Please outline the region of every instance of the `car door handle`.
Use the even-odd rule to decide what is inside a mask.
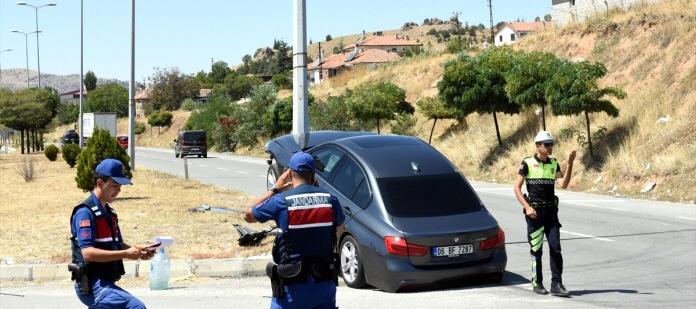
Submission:
[[[352,212],[350,208],[345,206],[343,208],[345,213],[350,216],[352,216]]]

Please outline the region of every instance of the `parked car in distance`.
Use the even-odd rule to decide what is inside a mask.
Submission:
[[[305,151],[322,161],[323,169],[316,173],[317,184],[338,198],[346,218],[344,225],[337,229],[337,249],[340,259],[337,269],[348,287],[360,288],[369,285],[391,292],[450,282],[468,282],[470,278],[481,278],[494,282],[502,281],[507,261],[504,232],[466,179],[448,159],[434,148],[417,138],[397,135],[379,135],[361,132],[320,131],[310,133]],[[267,142],[266,152],[270,154],[267,182],[271,186],[277,177],[287,168],[290,156],[300,148],[291,135],[286,135]]]
[[[189,130],[187,131],[181,131],[177,134],[177,138],[174,140],[175,146],[175,157],[178,158],[180,157],[183,158],[190,155],[196,155],[200,158],[201,157],[207,157],[207,138],[205,130]]]
[[[61,148],[63,145],[70,144],[78,144],[79,138],[79,134],[74,130],[69,130],[65,132],[61,138],[60,142]]]
[[[127,149],[129,144],[128,141],[128,136],[117,136],[116,139],[120,147],[124,149]]]

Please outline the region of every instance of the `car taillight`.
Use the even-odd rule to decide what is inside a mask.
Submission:
[[[504,246],[505,242],[505,236],[504,231],[500,228],[498,228],[497,233],[496,235],[490,238],[483,240],[480,244],[480,249],[483,250],[487,250],[499,247]]]
[[[394,236],[384,236],[384,241],[387,252],[393,255],[404,256],[423,256],[427,254],[428,250],[426,246],[419,245],[408,243],[404,237]]]

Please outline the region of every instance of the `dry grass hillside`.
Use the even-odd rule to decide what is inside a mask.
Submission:
[[[580,152],[570,189],[678,201],[691,201],[696,199],[696,148],[696,44],[696,0],[674,0],[651,5],[640,6],[630,11],[614,11],[608,16],[598,16],[586,22],[568,26],[531,36],[519,42],[518,48],[526,50],[544,50],[572,60],[581,58],[606,63],[609,73],[602,82],[607,85],[621,86],[628,94],[626,100],[615,102],[621,113],[617,119],[600,114],[590,115],[593,132],[602,126],[607,127],[607,135],[595,145],[599,162],[589,165],[587,150],[581,147],[572,139],[560,141],[555,154],[563,165],[570,150],[576,149]],[[515,116],[498,115],[505,144],[502,148],[497,145],[491,115],[471,115],[466,118],[466,123],[458,127],[452,127],[452,122],[437,122],[433,145],[447,155],[469,178],[486,181],[511,182],[514,178],[521,159],[534,151],[531,141],[538,128],[538,120],[531,110]],[[319,98],[340,94],[360,83],[384,79],[392,81],[406,90],[408,101],[415,102],[420,98],[437,94],[436,84],[441,78],[444,63],[455,56],[441,55],[410,58],[370,71],[352,71],[310,90]],[[584,129],[584,119],[580,117],[564,117],[548,116],[547,126],[557,137],[563,128]],[[417,135],[426,140],[432,123],[419,115]],[[648,180],[658,184],[649,193],[639,193]],[[655,122],[662,117],[670,117],[667,123]]]

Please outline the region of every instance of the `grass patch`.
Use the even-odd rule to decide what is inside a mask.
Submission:
[[[270,252],[272,238],[266,239],[262,246],[247,248],[237,246],[237,234],[233,227],[234,223],[243,223],[241,214],[190,213],[186,210],[204,203],[214,206],[243,209],[252,203],[252,197],[245,194],[195,182],[148,170],[140,169],[134,172],[133,186],[124,186],[117,200],[112,205],[119,214],[121,229],[127,244],[147,244],[157,235],[170,235],[176,240],[170,251],[172,258],[222,258],[251,256]],[[78,189],[74,180],[76,170],[69,168],[62,158],[50,163],[42,154],[31,155],[43,169],[43,173],[30,183],[25,183],[12,169],[25,156],[14,154],[2,155],[0,157],[0,223],[0,257],[11,256],[19,263],[57,263],[70,261],[70,235],[69,218],[73,207],[88,195]],[[256,228],[266,228],[257,224]]]

